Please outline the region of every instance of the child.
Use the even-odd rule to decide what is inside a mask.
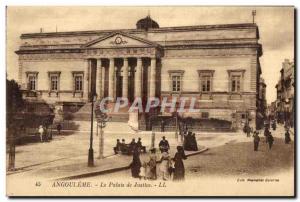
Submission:
[[[146,179],[146,171],[147,163],[145,162],[143,162],[141,168],[140,166],[140,171],[139,176],[140,174],[140,179]]]

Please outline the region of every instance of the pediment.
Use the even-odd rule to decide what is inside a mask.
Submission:
[[[117,32],[108,35],[104,37],[99,38],[88,43],[83,46],[86,48],[106,48],[125,47],[154,47],[158,46],[157,44],[148,40],[144,39],[124,33]]]

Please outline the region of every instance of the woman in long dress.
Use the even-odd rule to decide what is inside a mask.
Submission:
[[[174,166],[174,173],[173,180],[176,181],[184,180],[185,172],[185,170],[183,162],[187,157],[186,157],[182,146],[178,146],[177,149],[177,151],[173,159],[175,163]]]
[[[171,164],[171,159],[167,151],[165,149],[162,154],[160,168],[160,172],[163,179],[164,180],[168,180],[169,178],[169,168]]]
[[[141,167],[141,163],[139,155],[139,152],[137,148],[135,148],[133,152],[133,160],[131,164],[131,169],[132,177],[137,178],[139,178],[140,169]]]
[[[149,166],[149,174],[148,172],[149,176],[148,175],[149,179],[155,180],[157,179],[156,164],[157,159],[156,154],[156,149],[154,148],[149,151],[151,151],[149,163],[148,162]]]

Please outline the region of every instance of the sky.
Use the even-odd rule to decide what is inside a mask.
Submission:
[[[252,10],[256,10],[255,22],[258,26],[260,35],[259,43],[262,44],[263,51],[263,55],[260,60],[262,71],[262,76],[265,80],[267,86],[266,95],[268,104],[276,99],[276,91],[275,86],[278,80],[284,59],[294,60],[294,7],[199,7],[195,6],[183,7],[107,7],[48,7],[9,7],[7,9],[7,28],[6,32],[7,44],[7,77],[10,79],[18,79],[18,58],[14,51],[18,50],[20,43],[20,35],[23,33],[34,33],[39,32],[41,27],[46,32],[65,31],[81,31],[92,30],[115,29],[126,29],[135,28],[136,21],[143,18],[149,14],[161,27],[199,25],[246,23],[252,23]]]

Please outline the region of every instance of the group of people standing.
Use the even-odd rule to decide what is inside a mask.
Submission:
[[[274,138],[272,134],[269,129],[270,128],[270,124],[265,124],[264,132],[265,142],[266,143],[268,144],[269,148],[269,150],[271,150],[274,142]],[[249,133],[253,131],[254,144],[254,151],[258,151],[259,144],[260,140],[259,133],[258,131],[254,131],[248,126],[245,126],[244,128],[244,132],[247,133],[247,137],[250,137]],[[290,133],[289,132],[289,128],[285,127],[286,132],[285,133],[285,144],[289,144],[291,141]],[[276,122],[274,119],[271,123],[272,128],[275,132],[276,128]]]
[[[198,151],[198,147],[196,139],[195,133],[193,133],[190,131],[184,133],[184,139],[183,146],[184,150],[189,151]]]
[[[169,153],[170,146],[164,135],[158,146],[161,152],[161,156],[159,160],[157,158],[156,149],[153,147],[150,151],[149,160],[145,161],[142,163],[139,155],[140,153],[138,149],[135,149],[133,153],[133,159],[131,165],[131,169],[132,177],[137,178],[143,179],[156,180],[160,175],[163,180],[167,180],[172,179],[175,181],[184,180],[185,172],[184,163],[183,165],[183,160],[187,159],[182,146],[177,146],[177,152],[172,159]],[[157,170],[160,173],[157,176]]]

